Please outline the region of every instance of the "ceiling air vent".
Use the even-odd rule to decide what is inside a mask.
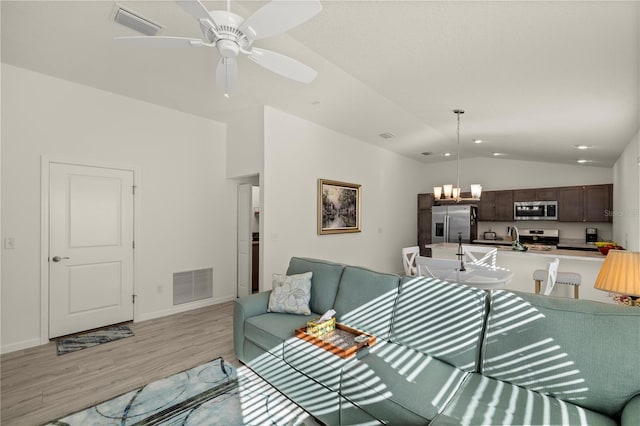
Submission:
[[[392,133],[388,132],[384,132],[384,133],[379,134],[380,137],[384,139],[390,139],[395,137],[396,136]]]
[[[121,6],[117,5],[114,17],[114,21],[122,25],[146,35],[152,36],[157,34],[162,27],[158,24],[151,21],[130,10],[125,9]]]

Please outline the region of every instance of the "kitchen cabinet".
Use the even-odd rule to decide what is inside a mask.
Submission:
[[[610,213],[613,209],[613,185],[609,184],[610,185],[593,185],[584,187],[584,216],[583,221],[588,222],[612,222],[612,216]]]
[[[495,221],[495,211],[496,193],[499,191],[483,191],[480,200],[478,204],[477,216],[479,221]]]
[[[557,201],[558,197],[557,190],[557,188],[537,188],[536,191],[536,200],[534,201]],[[513,200],[516,201],[518,200]]]
[[[502,191],[483,191],[480,201],[478,203],[478,221],[513,221],[513,211],[514,191],[508,190]]]
[[[525,189],[513,190],[513,199],[515,202],[524,201],[537,201],[536,198],[536,189],[531,188],[533,189]]]
[[[584,197],[584,192],[582,187],[563,187],[558,189],[558,221],[571,222],[582,222],[583,217]]]
[[[613,207],[613,185],[609,184],[595,185],[564,187],[558,188],[558,220],[566,222],[612,222],[612,217],[609,213]]]
[[[557,201],[557,188],[531,188],[529,189],[523,189],[513,190],[513,202],[526,201]]]
[[[514,206],[513,191],[498,191],[496,195],[496,200],[495,207],[496,205],[495,221],[514,221]]]
[[[418,245],[420,249],[420,256],[431,256],[431,250],[425,247],[427,244],[431,244],[431,231],[432,219],[431,208],[433,205],[433,195],[429,193],[430,194],[418,194],[417,208],[418,220]]]

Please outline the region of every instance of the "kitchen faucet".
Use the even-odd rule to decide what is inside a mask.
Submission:
[[[521,251],[526,251],[529,249],[521,243],[519,239],[519,232],[516,226],[512,226],[511,225],[509,234],[511,237],[515,230],[515,239],[513,239],[512,246],[512,250]]]

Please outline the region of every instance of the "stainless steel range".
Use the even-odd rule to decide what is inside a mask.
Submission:
[[[543,245],[556,246],[559,242],[559,229],[520,229],[519,232],[520,242],[527,244],[538,244]]]

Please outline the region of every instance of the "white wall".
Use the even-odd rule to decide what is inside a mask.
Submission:
[[[295,256],[312,257],[368,267],[377,271],[390,272],[402,272],[400,249],[405,246],[415,245],[417,232],[417,194],[426,190],[423,180],[423,164],[376,147],[272,108],[265,108],[265,173],[263,183],[263,213],[262,217],[264,254],[263,283],[265,288],[271,288],[271,273],[285,273],[290,257]],[[317,235],[317,182],[319,178],[361,184],[362,198],[361,233]]]
[[[640,252],[640,134],[636,134],[617,161],[614,166],[614,194],[613,239],[627,249]]]
[[[494,190],[581,185],[613,183],[613,172],[611,168],[559,164],[492,158],[473,158],[460,160],[460,184],[463,191],[469,191],[469,185],[473,183],[480,183],[484,190]],[[456,164],[455,160],[426,165],[425,182],[428,187],[427,192],[432,192],[432,188],[447,183],[456,184]]]
[[[136,258],[137,319],[145,319],[176,312],[193,306],[172,307],[172,272],[213,266],[214,274],[214,303],[234,299],[236,291],[235,251],[236,225],[236,183],[225,179],[226,139],[225,126],[220,123],[7,65],[2,63],[2,237],[15,237],[16,249],[2,249],[2,352],[38,344],[40,339],[40,163],[42,155],[58,159],[77,160],[134,167],[139,171],[138,212]]]
[[[264,108],[261,106],[232,112],[218,117],[227,123],[227,177],[233,178],[258,175],[262,172],[263,163],[264,129]]]

